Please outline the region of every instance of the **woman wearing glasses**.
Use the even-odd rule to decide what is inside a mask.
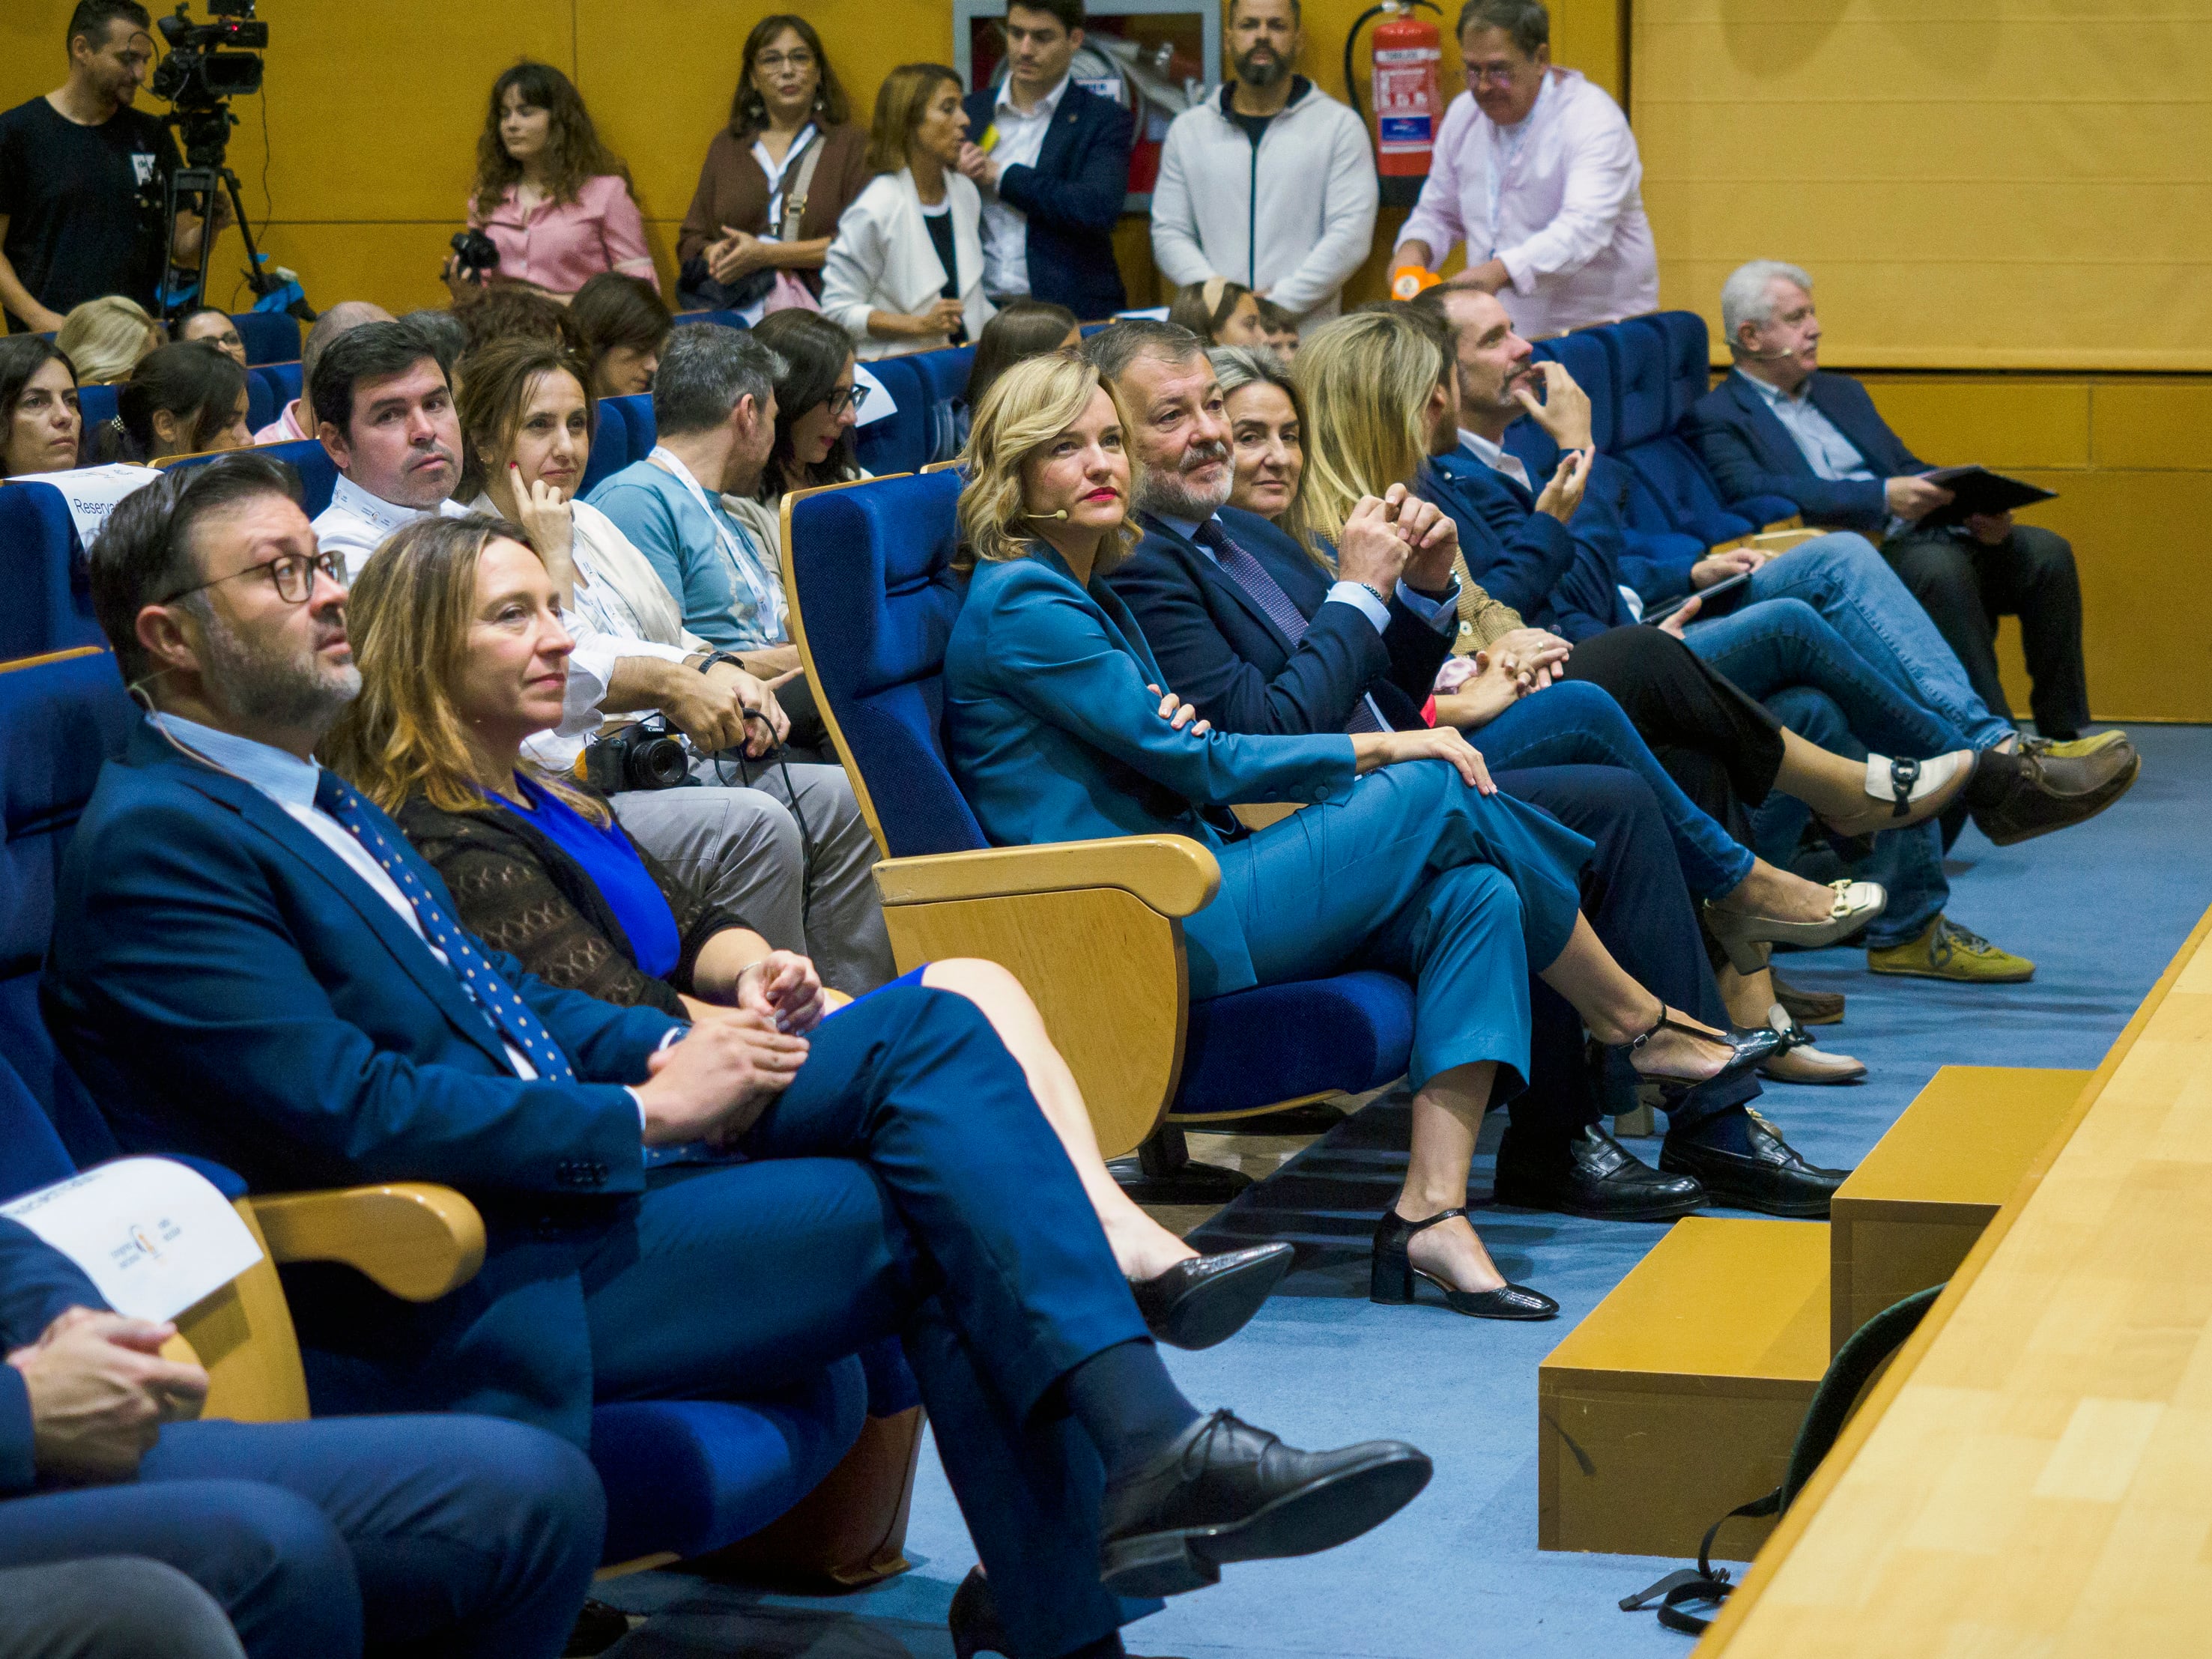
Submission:
[[[817,313],[787,310],[765,318],[754,332],[787,366],[775,382],[776,410],[775,442],[759,487],[758,501],[773,508],[787,491],[854,481],[868,476],[857,462],[854,434],[870,389],[856,380],[856,357],[852,340],[841,326]]]
[[[705,308],[763,305],[775,289],[795,301],[794,287],[818,296],[822,267],[840,216],[868,182],[866,130],[851,123],[849,103],[812,25],[794,14],[764,17],[747,36],[728,125],[711,141],[678,244],[680,304]]]

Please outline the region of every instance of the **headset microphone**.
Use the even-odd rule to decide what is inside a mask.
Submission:
[[[1034,520],[1066,520],[1070,516],[1065,509],[1048,514],[1030,514],[1024,516]]]

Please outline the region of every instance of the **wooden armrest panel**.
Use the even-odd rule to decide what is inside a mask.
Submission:
[[[1164,916],[1182,918],[1205,906],[1219,889],[1220,868],[1210,850],[1196,841],[1179,836],[1146,835],[882,860],[875,867],[876,879],[885,907],[1109,888],[1127,891]]]
[[[1802,527],[1804,522],[1801,513],[1763,525],[1761,530],[1763,533],[1770,533]]]
[[[392,1295],[414,1302],[434,1301],[472,1279],[483,1262],[486,1240],[483,1218],[468,1200],[451,1188],[424,1183],[398,1183],[254,1197],[250,1201],[275,1262],[336,1261],[352,1267]]]
[[[1748,545],[1771,554],[1778,554],[1831,532],[1813,527],[1800,527],[1761,533],[1750,538]]]

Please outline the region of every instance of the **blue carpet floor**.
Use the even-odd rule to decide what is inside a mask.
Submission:
[[[1364,1199],[1306,1220],[1298,1236],[1322,1249],[1237,1339],[1212,1351],[1169,1357],[1181,1386],[1202,1407],[1226,1404],[1297,1443],[1320,1447],[1382,1434],[1411,1438],[1435,1457],[1437,1475],[1425,1496],[1376,1533],[1320,1558],[1244,1566],[1125,1632],[1134,1653],[1212,1659],[1294,1654],[1321,1659],[1533,1659],[1686,1655],[1691,1643],[1614,1604],[1677,1562],[1540,1553],[1536,1547],[1537,1364],[1651,1247],[1663,1230],[1507,1211],[1479,1211],[1476,1222],[1504,1272],[1559,1299],[1561,1320],[1528,1326],[1467,1321],[1440,1308],[1379,1308],[1366,1301],[1363,1239],[1395,1182],[1401,1158],[1356,1119],[1268,1183]],[[1846,1024],[1820,1030],[1822,1045],[1869,1062],[1865,1085],[1827,1089],[1770,1087],[1762,1104],[1815,1162],[1848,1166],[1868,1150],[1942,1063],[2094,1067],[2212,897],[2212,727],[2140,727],[2133,732],[2145,757],[2144,777],[2124,801],[2092,823],[2008,850],[1994,849],[1970,828],[1952,853],[1953,919],[2039,962],[2032,983],[1983,988],[1867,975],[1862,952],[1841,950],[1789,957],[1791,980],[1850,995]],[[769,1595],[661,1572],[609,1585],[609,1599],[652,1617],[615,1650],[623,1659],[713,1654],[837,1659],[944,1659],[944,1610],[975,1557],[933,1452],[925,1449],[907,1551],[915,1570],[872,1591],[835,1600]],[[1487,1191],[1491,1135],[1478,1158],[1472,1191]]]

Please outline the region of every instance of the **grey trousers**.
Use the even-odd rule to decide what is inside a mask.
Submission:
[[[816,962],[824,983],[855,997],[890,981],[897,973],[872,872],[878,854],[843,769],[833,764],[750,765],[703,759],[694,764],[694,777],[702,787],[621,793],[611,799],[625,830],[675,874],[740,917],[776,947],[804,951]]]
[[[143,1558],[116,1556],[0,1570],[0,1659],[246,1659],[241,1647],[221,1607],[207,1592],[176,1568]]]

